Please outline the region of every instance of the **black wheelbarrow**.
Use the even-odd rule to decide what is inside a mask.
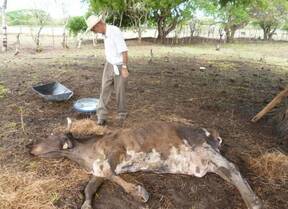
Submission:
[[[73,92],[69,89],[60,83],[58,82],[50,82],[52,83],[37,85],[32,87],[32,88],[35,92],[46,100],[49,101],[66,101],[70,99],[73,95]]]

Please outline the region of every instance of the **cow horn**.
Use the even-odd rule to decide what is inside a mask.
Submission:
[[[67,132],[70,132],[72,126],[72,122],[71,118],[67,117]]]

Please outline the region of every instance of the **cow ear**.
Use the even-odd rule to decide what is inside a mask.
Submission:
[[[212,137],[215,139],[217,139],[219,136],[219,132],[215,129],[213,129],[211,133]]]
[[[74,140],[75,139],[72,133],[70,132],[69,132],[65,134],[66,138],[71,139],[69,140]]]
[[[68,149],[72,149],[74,147],[72,142],[69,138],[65,140],[62,146],[63,151],[64,150]]]

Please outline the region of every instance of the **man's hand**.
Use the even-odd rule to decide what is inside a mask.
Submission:
[[[123,78],[127,78],[129,75],[129,73],[127,67],[122,67],[121,71],[121,75]]]
[[[123,62],[121,71],[121,75],[123,78],[127,78],[129,75],[128,68],[127,70],[128,56],[128,52],[126,51],[124,52],[122,52],[123,58]]]

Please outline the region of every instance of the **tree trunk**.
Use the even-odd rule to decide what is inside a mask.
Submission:
[[[158,14],[157,17],[157,21],[158,35],[157,39],[162,41],[161,42],[163,43],[164,39],[166,38],[168,34],[176,28],[177,22],[178,17],[176,16],[168,26],[167,24],[167,20],[166,16],[162,16],[162,11],[159,16]]]
[[[62,46],[65,50],[66,49],[68,48],[67,41],[66,29],[64,28],[62,35]]]
[[[142,39],[142,32],[141,23],[141,19],[140,21],[139,19],[137,28],[138,30],[138,42],[141,43]]]
[[[176,28],[176,23],[171,26],[167,28],[166,29],[165,25],[161,26],[160,24],[158,27],[158,35],[157,39],[162,41],[163,43],[163,41],[167,36],[170,32]]]
[[[64,26],[62,36],[62,46],[65,50],[66,49],[68,48],[67,41],[66,28],[68,21],[68,19],[67,19]]]
[[[77,48],[80,49],[82,44],[83,38],[81,33],[79,36],[78,34],[78,41]]]
[[[266,27],[262,28],[263,30],[264,36],[264,40],[268,40],[268,29]]]
[[[123,12],[121,12],[120,17],[120,21],[119,26],[121,29],[123,18]]]
[[[272,31],[270,30],[268,34],[268,40],[272,40],[272,38],[277,28],[273,28],[275,29],[272,29]]]
[[[82,38],[78,40],[78,43],[77,48],[80,49],[82,44]]]
[[[265,40],[270,40],[272,37],[276,29],[275,27],[274,31],[271,27],[273,26],[269,25],[263,25],[265,24],[261,25],[260,25],[263,31],[264,39]]]
[[[193,39],[194,35],[196,28],[196,23],[194,22],[189,22],[190,36],[191,39],[192,37]],[[208,36],[209,38],[209,35]]]
[[[138,28],[138,42],[141,43],[142,41],[142,33],[141,28]]]
[[[231,34],[230,38],[231,42],[234,42],[234,40],[236,29],[231,29]]]
[[[94,35],[93,33],[93,38],[92,39],[93,43],[93,47],[96,47],[97,43],[97,37],[98,39],[97,34]]]
[[[232,43],[234,42],[234,38],[236,30],[242,27],[244,27],[245,23],[241,24],[233,24],[227,25],[224,29],[226,36],[226,42],[228,43]]]
[[[164,17],[158,17],[157,24],[158,34],[157,38],[159,41],[160,39],[162,43],[163,39],[164,37],[165,39],[164,34],[162,23],[163,21],[162,18]]]
[[[37,33],[35,43],[36,41],[36,52],[41,52],[40,41],[40,34],[43,28],[43,26],[40,26],[40,27]]]
[[[231,42],[231,30],[227,25],[226,27],[225,25],[224,30],[226,37],[226,42],[229,43]]]
[[[264,30],[264,40],[268,40],[268,36],[266,32]]]
[[[218,33],[219,31],[219,41],[217,45],[216,46],[216,51],[220,51],[220,49],[222,38],[224,34],[223,35],[223,31],[220,27]]]
[[[2,51],[5,52],[7,51],[7,29],[6,16],[5,12],[6,14],[7,4],[7,0],[3,0],[2,9],[2,37],[3,35],[2,40]]]
[[[16,47],[14,55],[15,55],[19,54],[20,50],[20,34],[22,33],[19,32],[16,37],[17,41],[16,42]]]
[[[55,36],[53,26],[51,30],[52,32],[52,43],[54,49],[55,47]]]
[[[226,42],[229,43],[231,42],[231,31],[230,30],[225,28],[224,30],[225,32],[226,38]]]
[[[232,28],[227,31],[225,31],[226,33],[226,39],[227,43],[233,43],[234,42],[234,38],[236,30],[237,29]]]

